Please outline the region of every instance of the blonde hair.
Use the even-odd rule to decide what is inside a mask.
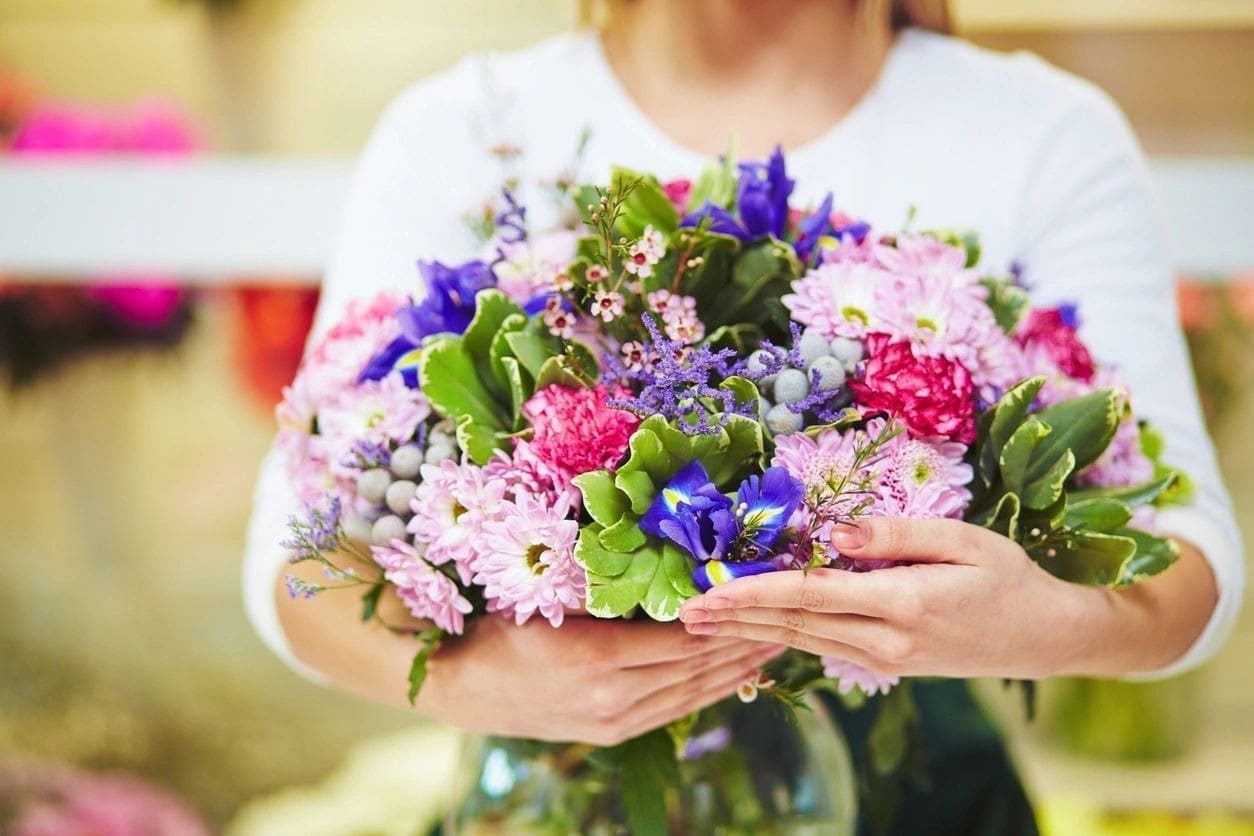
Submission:
[[[873,17],[886,16],[893,31],[912,27],[945,34],[953,33],[953,20],[949,10],[948,0],[857,0],[863,12]],[[579,0],[577,18],[579,24],[583,26],[602,27],[608,22],[608,0]]]

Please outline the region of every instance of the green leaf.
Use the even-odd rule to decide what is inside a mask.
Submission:
[[[761,424],[758,420],[738,415],[729,415],[727,423],[716,436],[707,436],[703,438],[717,438],[717,443],[712,450],[704,454],[697,454],[714,484],[722,490],[739,483],[748,469],[756,464],[763,452],[765,441]]]
[[[639,237],[647,226],[652,226],[661,233],[667,234],[678,228],[680,217],[655,178],[641,175],[628,169],[616,168],[613,173],[613,181],[616,195],[630,189],[622,205],[622,212],[618,219],[617,228],[629,238]]]
[[[667,453],[657,435],[647,429],[642,425],[633,434],[629,441],[629,458],[618,470],[619,477],[642,471],[648,476],[651,485],[659,487],[665,484],[677,469],[686,462],[680,462],[676,465],[672,458]],[[638,514],[644,511],[633,507]],[[620,490],[624,486],[619,484]]]
[[[522,367],[531,375],[532,379],[539,379],[540,372],[546,361],[557,355],[556,347],[548,340],[536,334],[523,330],[507,332],[503,338]]]
[[[481,424],[473,415],[464,415],[458,419],[456,427],[456,436],[459,447],[477,464],[481,466],[487,463],[492,457],[495,451],[502,448],[505,436],[492,427]]]
[[[707,310],[700,310],[704,322],[711,328],[733,323],[761,323],[768,320],[770,311],[764,300],[773,297],[777,299],[790,289],[792,280],[801,274],[802,267],[791,247],[768,238],[763,242],[746,247],[734,261],[730,280],[712,301]]]
[[[1141,530],[1124,528],[1114,533],[1133,540],[1136,544],[1136,554],[1123,567],[1116,586],[1125,586],[1153,576],[1165,570],[1175,563],[1180,557],[1179,546],[1173,541]]]
[[[656,729],[642,736],[625,742],[616,747],[624,806],[627,816],[628,831],[635,836],[667,836],[666,807],[667,790],[679,786],[679,772],[674,744],[665,729]]]
[[[1126,408],[1126,401],[1113,389],[1101,389],[1090,393],[1056,403],[1037,412],[1036,416],[1056,430],[1040,445],[1040,455],[1053,459],[1061,456],[1063,450],[1072,450],[1077,472],[1095,461],[1108,447]]]
[[[596,575],[603,581],[622,575],[632,563],[632,555],[617,553],[605,549],[600,540],[601,526],[594,524],[581,529],[574,553],[575,561],[591,575]]]
[[[670,544],[666,544],[662,551],[661,561],[642,602],[643,609],[652,619],[663,622],[672,621],[677,618],[680,605],[687,599],[696,595],[697,591],[691,580],[689,559],[684,553]],[[688,586],[691,590],[691,594],[686,594],[677,587],[676,580],[686,573],[688,577]]]
[[[1010,436],[1001,451],[999,464],[1003,481],[1011,492],[1022,494],[1025,486],[1028,469],[1038,448],[1042,442],[1051,432],[1051,427],[1034,415],[1024,421]]]
[[[879,701],[880,706],[867,738],[867,744],[871,765],[875,773],[882,776],[894,773],[904,764],[912,737],[918,723],[918,713],[908,688],[895,687]]]
[[[600,537],[601,542],[608,550],[626,553],[631,553],[645,544],[647,537],[639,528],[638,519],[631,516],[623,516],[618,522],[602,531]]]
[[[701,594],[691,576],[696,567],[696,561],[681,549],[673,544],[668,543],[663,546],[662,567],[670,583],[683,601]]]
[[[529,396],[528,388],[523,378],[523,373],[516,358],[511,356],[506,356],[499,359],[499,364],[507,383],[507,390],[509,394],[511,411],[515,418],[512,430],[518,432],[525,428],[526,421],[520,410]]]
[[[445,338],[436,341],[426,348],[420,370],[420,388],[439,414],[459,420],[467,416],[483,427],[501,430],[506,429],[506,419],[500,406],[483,385],[474,363],[459,339]]]
[[[627,497],[614,485],[614,475],[605,469],[581,474],[572,480],[582,494],[584,507],[595,521],[606,528],[613,525],[631,508]]]
[[[1063,523],[1069,528],[1108,533],[1122,527],[1131,519],[1132,513],[1126,504],[1118,500],[1107,498],[1095,498],[1076,502],[1068,502]]]
[[[760,395],[758,388],[751,380],[737,376],[727,377],[718,387],[730,391],[738,405],[751,404],[756,407],[759,403]]]
[[[1099,498],[1107,498],[1119,501],[1132,508],[1138,507],[1152,503],[1178,480],[1178,473],[1172,472],[1162,477],[1141,485],[1124,488],[1088,488],[1068,492],[1073,502]]]
[[[505,318],[491,340],[489,350],[489,364],[493,374],[502,389],[508,390],[512,384],[504,364],[505,358],[513,358],[512,351],[505,338],[507,334],[521,330],[527,325],[528,319],[524,314],[515,314]],[[514,357],[515,367],[518,361]]]
[[[551,356],[544,362],[535,378],[536,382],[535,389],[539,390],[547,386],[556,384],[572,388],[585,388],[587,384],[574,370],[570,360],[565,356]]]
[[[1034,550],[1030,553],[1039,565],[1055,576],[1073,583],[1114,586],[1124,574],[1124,565],[1137,553],[1138,543],[1130,537],[1094,532],[1077,531],[1068,535],[1067,541],[1054,547],[1056,553],[1053,557],[1038,554],[1039,550]]]
[[[1075,469],[1075,457],[1070,449],[1064,449],[1060,457],[1051,462],[1044,456],[1034,456],[1028,468],[1022,493],[1023,505],[1033,509],[1047,509],[1063,495],[1065,482]]]
[[[423,645],[413,658],[408,676],[409,687],[408,692],[408,701],[413,705],[425,681],[429,659],[440,647],[445,634],[443,630],[435,629],[421,632],[417,634],[417,638]]]
[[[379,600],[384,589],[384,583],[376,583],[370,587],[362,597],[363,604],[361,618],[363,622],[372,620],[376,612]]]
[[[979,473],[986,486],[991,485],[995,479],[1002,449],[1012,435],[1026,419],[1034,401],[1045,381],[1045,377],[1035,377],[1024,381],[1010,389],[990,411],[990,421],[987,434],[979,455]]]
[[[624,615],[640,604],[647,592],[659,567],[661,559],[659,549],[647,546],[636,551],[630,555],[630,563],[620,575],[612,577],[589,576],[586,603],[589,614],[603,618],[616,618]]]
[[[655,499],[658,491],[648,473],[644,471],[632,471],[624,472],[621,468],[615,477],[615,486],[629,498],[632,512],[638,515],[645,514]]]
[[[1021,510],[1021,504],[1018,496],[1013,493],[1007,493],[1002,495],[996,505],[975,517],[971,521],[1015,541],[1019,541],[1019,518]]]
[[[734,155],[729,154],[724,157],[722,165],[710,166],[704,170],[694,186],[689,203],[689,211],[700,207],[707,201],[724,208],[730,208],[735,198],[738,181],[736,172]]]
[[[986,302],[991,310],[998,325],[1008,335],[1013,334],[1030,304],[1030,298],[1026,291],[1004,279],[985,278],[980,282],[989,292]]]
[[[504,293],[495,289],[486,289],[475,295],[476,310],[471,322],[461,338],[463,346],[470,355],[476,359],[489,357],[491,346],[498,332],[509,318],[525,315],[524,311]]]

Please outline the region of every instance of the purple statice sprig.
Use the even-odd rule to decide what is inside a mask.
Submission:
[[[504,187],[501,192],[505,207],[495,214],[493,219],[495,226],[495,234],[498,240],[506,244],[518,243],[526,240],[528,236],[526,225],[526,207],[518,202],[510,188]],[[498,250],[499,259],[504,261],[504,253]]]
[[[341,466],[348,468],[360,470],[366,470],[388,466],[391,458],[391,450],[387,445],[360,439],[355,442],[351,451],[341,462]]]
[[[343,529],[342,520],[343,507],[340,499],[336,496],[326,506],[308,505],[302,515],[292,515],[287,523],[292,536],[280,543],[281,547],[289,551],[288,563],[294,564],[313,560],[320,564],[327,579],[338,583],[333,586],[317,584],[292,575],[285,577],[285,584],[290,596],[309,598],[329,588],[341,588],[365,584],[374,586],[379,580],[365,578],[356,568],[339,566],[327,557],[327,553],[334,552],[347,555],[372,569],[371,575],[378,575],[378,568],[371,558],[352,542]]]
[[[755,417],[759,404],[738,402],[733,392],[718,387],[721,382],[738,374],[741,366],[733,349],[712,350],[707,343],[693,348],[669,339],[660,329],[653,316],[646,314],[641,317],[650,338],[644,347],[652,360],[641,369],[626,368],[613,357],[607,358],[611,375],[641,384],[640,393],[634,397],[608,400],[609,405],[632,413],[643,418],[659,414],[674,422],[684,433],[691,435],[713,435],[727,423],[729,414]],[[705,405],[711,400],[717,405],[713,410]]]

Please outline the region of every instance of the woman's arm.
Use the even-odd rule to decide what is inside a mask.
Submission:
[[[867,573],[820,569],[809,572],[780,572],[730,582],[684,604],[680,616],[692,634],[782,643],[815,653],[842,658],[885,676],[1007,677],[1033,679],[1056,675],[1118,677],[1163,668],[1179,658],[1194,642],[1211,616],[1217,593],[1209,566],[1196,548],[1182,543],[1181,559],[1171,570],[1132,588],[1117,590],[1073,584],[1057,579],[1035,564],[1015,542],[987,530],[957,520],[872,518],[839,527],[831,540],[850,558],[915,562]]]

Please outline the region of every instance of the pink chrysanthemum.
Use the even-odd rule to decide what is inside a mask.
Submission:
[[[871,330],[883,330],[883,294],[897,283],[896,276],[871,264],[853,260],[839,260],[820,265],[792,284],[792,292],[780,298],[790,312],[791,319],[829,339],[837,337],[862,338]]]
[[[333,471],[349,466],[347,461],[358,442],[386,445],[400,445],[412,439],[420,423],[431,415],[430,403],[420,390],[409,388],[399,373],[392,373],[380,380],[368,381],[339,393],[322,406],[318,413],[319,434],[325,441],[330,459],[328,465]]]
[[[882,677],[856,664],[832,656],[823,656],[821,660],[823,664],[825,676],[838,679],[838,693],[849,694],[855,686],[868,696],[887,693],[891,688],[899,684],[899,677]]]
[[[464,630],[464,616],[473,612],[473,606],[463,595],[455,582],[428,563],[414,546],[401,540],[394,540],[389,547],[371,547],[375,562],[384,570],[386,580],[395,586],[400,599],[415,618],[431,620],[437,627],[459,636]]]
[[[486,480],[480,467],[446,460],[436,465],[424,464],[421,469],[421,479],[411,505],[414,514],[407,527],[417,543],[426,546],[425,559],[437,567],[452,561],[464,583],[470,583],[481,545],[484,524],[499,520],[504,512],[505,483],[498,479]]]
[[[510,614],[521,625],[537,612],[555,627],[562,625],[566,608],[581,606],[586,586],[586,575],[573,556],[579,529],[578,522],[568,518],[572,505],[570,497],[563,494],[556,502],[522,493],[512,502],[505,503],[502,519],[484,524],[481,555],[475,564],[474,582],[483,586],[489,610]]]
[[[512,499],[520,493],[543,497],[554,503],[562,493],[578,494],[568,474],[555,468],[536,455],[531,444],[525,440],[517,440],[511,456],[499,450],[483,468],[484,479],[504,482],[506,497]]]
[[[626,397],[630,394],[621,387],[610,388],[603,384],[593,388],[575,388],[554,384],[538,390],[524,406],[522,412],[532,425],[533,437],[530,446],[532,454],[569,480],[579,474],[605,468],[614,470],[626,450],[631,435],[639,424],[639,419],[630,413],[608,406],[608,398]]]

